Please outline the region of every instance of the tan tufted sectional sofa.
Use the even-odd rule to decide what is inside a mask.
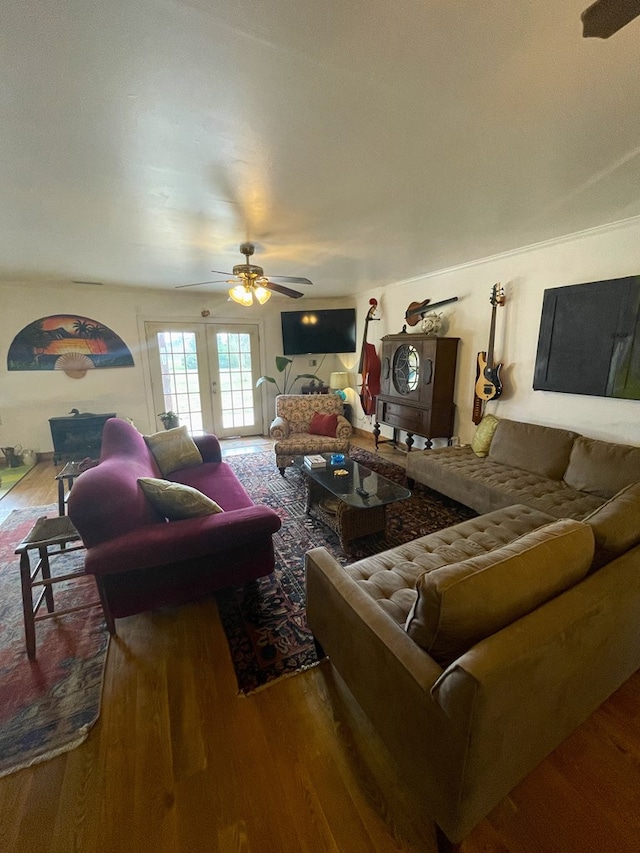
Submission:
[[[602,468],[606,442],[579,441],[579,436],[566,431],[547,456],[571,482],[556,480],[550,496],[538,488],[541,475],[519,468],[513,481],[521,495],[527,482],[528,502],[506,502],[505,491],[497,485],[506,468],[501,454],[513,451],[514,434],[527,437],[527,466],[544,464],[543,448],[530,437],[543,435],[523,427],[496,429],[497,449],[480,463],[489,476],[468,485],[476,509],[500,501],[501,508],[344,567],[323,548],[311,550],[306,557],[308,622],[316,638],[388,746],[407,780],[419,792],[426,811],[439,826],[441,845],[461,841],[478,822],[640,666],[640,475],[634,465],[640,462],[640,449],[610,444],[609,459],[627,461],[621,469]],[[456,485],[443,491],[459,499],[463,488],[458,462],[469,454],[446,448]],[[557,450],[567,438],[569,449]]]
[[[504,419],[500,419],[497,424],[487,455],[483,457],[476,456],[471,445],[408,453],[406,469],[410,487],[416,481],[480,512],[487,512],[517,503],[529,505],[558,517],[582,518],[630,482],[640,481],[640,448],[591,439],[571,431]]]

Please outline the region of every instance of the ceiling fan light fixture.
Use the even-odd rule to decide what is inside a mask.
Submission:
[[[264,305],[271,297],[271,292],[263,286],[259,285],[254,288],[254,294],[256,298],[260,305]]]
[[[237,284],[228,291],[229,297],[235,302],[243,306],[248,307],[253,304],[253,297],[251,289],[242,284]]]
[[[309,279],[301,277],[281,276],[269,277],[265,276],[263,268],[248,261],[256,248],[251,244],[247,243],[240,246],[240,251],[245,257],[246,263],[233,265],[233,278],[225,279],[230,288],[228,292],[230,299],[243,306],[251,306],[255,298],[261,306],[269,300],[273,292],[292,298],[299,298],[303,296],[302,292],[288,287],[283,283],[313,284]],[[221,284],[223,280],[214,280],[203,282],[196,282],[192,284],[177,285],[178,288],[185,287],[192,287],[207,284]],[[226,277],[228,273],[217,270],[211,271]]]

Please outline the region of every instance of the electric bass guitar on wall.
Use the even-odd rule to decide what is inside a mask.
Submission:
[[[477,358],[477,377],[475,387],[475,396],[480,405],[474,401],[474,422],[480,422],[475,419],[481,412],[486,401],[498,398],[502,392],[502,386],[500,376],[500,372],[502,368],[502,363],[494,364],[494,351],[496,316],[496,311],[498,306],[504,305],[505,299],[504,290],[498,282],[492,289],[490,299],[492,310],[488,348],[486,352],[479,352]]]

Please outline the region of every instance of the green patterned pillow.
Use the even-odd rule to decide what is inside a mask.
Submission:
[[[472,451],[479,457],[487,457],[493,437],[499,420],[492,414],[485,415],[477,426],[471,443]]]
[[[217,503],[193,487],[183,484],[155,478],[139,478],[138,482],[153,507],[170,520],[176,520],[204,516],[225,511]]]
[[[171,472],[182,468],[202,464],[203,460],[196,444],[188,433],[186,425],[163,431],[144,437],[146,442],[158,465],[163,476],[167,476]]]

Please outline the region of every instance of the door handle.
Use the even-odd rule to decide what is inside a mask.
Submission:
[[[217,394],[217,382],[215,381],[214,380],[211,384],[213,394]]]

